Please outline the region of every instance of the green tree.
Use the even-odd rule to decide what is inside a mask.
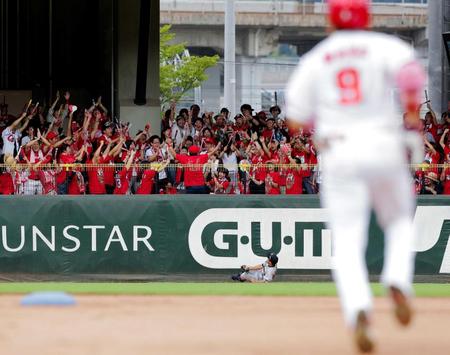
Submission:
[[[175,44],[171,43],[175,37],[175,34],[170,32],[171,26],[167,25],[160,28],[160,87],[161,103],[162,107],[166,106],[171,101],[177,102],[190,90],[200,86],[202,82],[208,79],[205,70],[216,65],[220,56],[188,56],[184,55],[186,51],[186,43],[181,43]]]

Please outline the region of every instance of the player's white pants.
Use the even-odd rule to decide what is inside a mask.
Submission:
[[[368,238],[368,227],[370,218],[371,208],[375,210],[378,222],[385,232],[385,258],[382,276],[382,282],[387,286],[395,285],[407,293],[411,292],[414,264],[412,219],[415,199],[410,176],[406,167],[402,164],[392,164],[371,166],[370,161],[363,167],[350,167],[344,168],[333,162],[324,168],[324,178],[321,197],[323,206],[329,210],[330,221],[329,225],[332,231],[334,254],[334,263],[333,276],[336,282],[346,321],[350,326],[354,325],[358,311],[363,310],[371,311],[372,305],[372,298],[365,259],[365,254]]]
[[[259,270],[254,270],[256,271],[251,271],[242,273],[240,276],[241,279],[244,280],[252,282],[257,281],[262,281],[264,280],[264,276],[263,272]]]

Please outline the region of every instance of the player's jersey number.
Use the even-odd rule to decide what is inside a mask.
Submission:
[[[340,104],[345,105],[352,105],[360,103],[362,100],[360,77],[359,71],[354,68],[346,68],[338,72],[337,77],[337,85],[340,91]]]

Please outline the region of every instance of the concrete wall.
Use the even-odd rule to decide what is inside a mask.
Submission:
[[[159,6],[158,2],[152,1],[151,18],[151,28],[149,53],[147,91],[147,105],[143,106],[136,106],[133,101],[135,96],[139,31],[140,0],[119,0],[119,27],[118,44],[119,50],[118,59],[119,63],[118,76],[118,93],[120,105],[120,117],[122,121],[127,121],[132,122],[133,126],[132,131],[136,131],[143,128],[147,122],[151,122],[153,131],[159,134],[160,126],[159,85]],[[155,37],[155,27],[157,33]]]
[[[8,106],[8,113],[15,116],[19,116],[24,109],[24,105],[32,98],[32,90],[0,90],[0,103],[4,104],[3,103],[4,96]]]
[[[326,27],[326,5],[322,3],[307,4],[303,5],[301,1],[283,1],[279,0],[255,1],[239,0],[236,4],[236,25],[241,26],[253,26],[261,28],[282,27]],[[204,0],[161,0],[161,22],[181,25],[206,26],[204,25],[224,26],[224,1]],[[374,26],[380,28],[410,28],[419,26],[426,27],[426,5],[416,4],[373,4],[372,9]]]

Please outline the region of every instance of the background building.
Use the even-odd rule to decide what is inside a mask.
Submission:
[[[159,120],[159,41],[158,30],[159,24],[171,23],[178,40],[187,43],[191,54],[224,54],[224,0],[63,0],[0,0],[0,94],[8,96],[11,114],[21,109],[14,103],[14,94],[23,89],[25,97],[31,91],[35,101],[48,103],[57,90],[70,89],[78,100],[87,103],[101,94],[115,117],[136,123],[136,128],[150,119],[156,124]],[[236,0],[236,104],[249,103],[256,109],[267,109],[275,103],[284,104],[283,88],[300,56],[311,48],[326,36],[325,0]],[[449,71],[442,44],[442,33],[449,30],[450,0],[433,0],[428,4],[426,0],[374,0],[373,5],[373,25],[376,30],[394,34],[413,44],[430,73],[430,94],[437,112],[447,109],[449,95]],[[223,103],[224,70],[222,59],[217,67],[209,70],[210,79],[182,103],[186,106],[196,102],[207,110],[217,110]]]
[[[268,110],[270,106],[276,103],[284,105],[284,88],[301,55],[308,51],[327,35],[325,12],[326,8],[325,1],[317,0],[236,0],[236,107],[248,102],[256,109]],[[224,0],[161,0],[161,23],[172,24],[178,40],[187,43],[192,54],[219,54],[223,59],[224,51]],[[428,66],[428,38],[427,33],[428,6],[426,0],[414,0],[406,1],[373,1],[373,25],[376,30],[394,34],[414,45],[423,61],[424,65]],[[209,70],[210,80],[202,86],[201,94],[195,97],[194,93],[185,101],[186,105],[196,101],[209,111],[223,105],[223,88],[224,66],[222,60],[218,67]]]

